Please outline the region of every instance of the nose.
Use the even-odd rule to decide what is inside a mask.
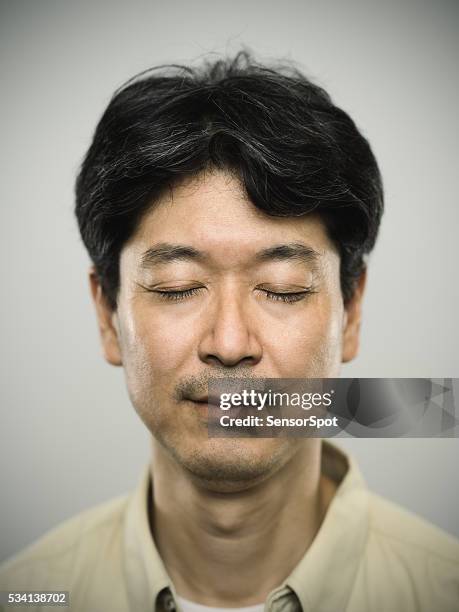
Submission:
[[[242,366],[255,366],[262,358],[262,346],[257,335],[254,324],[247,307],[241,297],[236,296],[228,297],[222,296],[212,305],[212,310],[206,313],[206,323],[205,330],[199,345],[199,357],[205,363],[211,365],[223,365],[227,367]]]

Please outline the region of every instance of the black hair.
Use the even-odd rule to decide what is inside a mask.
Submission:
[[[157,67],[139,74],[115,92],[97,127],[76,182],[76,213],[82,238],[92,260],[109,304],[115,309],[119,284],[119,257],[122,247],[133,233],[143,214],[166,188],[179,179],[197,174],[208,168],[221,168],[237,173],[252,204],[269,215],[286,217],[299,216],[315,211],[321,216],[341,258],[341,288],[345,303],[352,297],[356,282],[365,267],[365,256],[374,246],[383,209],[383,187],[377,163],[368,143],[345,112],[333,104],[328,94],[291,65],[271,67],[257,63],[246,50],[231,58],[205,61],[196,68],[173,65]]]

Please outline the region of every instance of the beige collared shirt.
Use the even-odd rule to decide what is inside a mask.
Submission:
[[[270,594],[265,604],[266,612],[459,612],[459,542],[439,529],[378,496],[369,492],[354,461],[330,443],[323,444],[323,471],[337,482],[339,486],[317,535],[301,561],[281,585]],[[57,590],[70,592],[70,610],[77,612],[179,612],[175,590],[159,555],[150,532],[147,507],[150,488],[150,469],[146,467],[138,487],[131,495],[113,500],[89,510],[60,525],[0,568],[0,590]],[[56,610],[55,607],[44,608],[15,606],[4,610]]]

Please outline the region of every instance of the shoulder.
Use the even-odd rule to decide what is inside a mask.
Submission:
[[[125,495],[105,502],[87,510],[67,520],[56,527],[19,553],[0,565],[0,590],[17,589],[43,589],[45,585],[56,590],[65,586],[64,591],[68,589],[69,577],[76,574],[83,558],[87,567],[97,564],[97,559],[114,557],[112,553],[119,552],[122,523],[129,497]],[[86,564],[91,558],[94,564]],[[51,578],[54,584],[48,584]]]
[[[403,610],[436,610],[440,612],[454,610],[459,600],[459,542],[456,538],[418,516],[375,494],[369,494],[369,513],[368,536],[364,560],[360,568],[360,580],[365,583],[365,588],[372,596],[375,610],[380,600],[390,601],[395,606],[403,602]]]
[[[380,542],[414,555],[425,556],[459,566],[459,540],[415,514],[372,492],[369,496],[369,522],[370,536]]]

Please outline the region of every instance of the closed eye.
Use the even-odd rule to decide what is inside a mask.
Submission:
[[[265,294],[267,299],[275,301],[280,301],[291,304],[302,300],[306,298],[310,294],[314,292],[310,289],[294,292],[275,292],[263,289],[259,290]]]
[[[154,293],[158,294],[161,299],[172,301],[181,301],[190,297],[202,291],[203,287],[197,287],[181,290],[155,290]]]

